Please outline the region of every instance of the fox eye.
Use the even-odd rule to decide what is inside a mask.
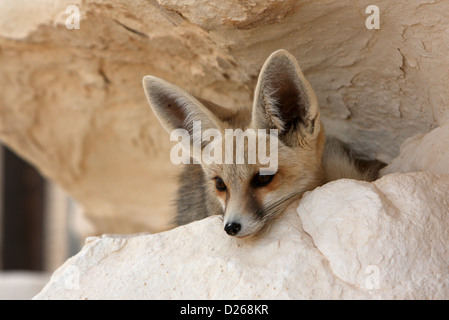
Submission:
[[[215,177],[215,185],[217,190],[222,191],[226,191],[227,188],[224,182],[221,178],[217,177],[216,179]]]
[[[255,187],[263,187],[269,184],[273,180],[274,174],[272,175],[263,175],[257,174],[253,179],[253,183]]]

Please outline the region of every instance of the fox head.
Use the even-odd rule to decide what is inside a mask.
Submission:
[[[270,55],[261,70],[255,91],[253,106],[245,110],[227,109],[195,97],[183,90],[161,79],[151,76],[145,76],[143,80],[144,89],[149,103],[160,122],[168,132],[181,128],[192,135],[195,122],[200,123],[202,130],[212,129],[226,137],[228,128],[245,130],[254,129],[247,137],[247,142],[242,149],[247,154],[240,163],[225,161],[218,163],[197,159],[204,173],[207,194],[205,198],[217,204],[223,217],[225,231],[232,236],[243,237],[257,234],[284,210],[294,199],[298,199],[306,191],[314,188],[319,185],[322,178],[321,159],[324,142],[324,136],[316,96],[294,57],[285,50],[278,50]],[[267,134],[265,149],[276,153],[277,166],[275,170],[262,171],[267,166],[258,161],[249,161],[248,153],[250,136],[254,135],[256,139],[262,134],[259,129],[269,129],[277,135]],[[199,147],[203,150],[213,147],[224,152],[229,152],[229,147],[223,140],[215,138],[211,141],[202,141]],[[268,142],[276,139],[277,150],[269,149]],[[231,151],[235,159],[239,151],[233,144]]]

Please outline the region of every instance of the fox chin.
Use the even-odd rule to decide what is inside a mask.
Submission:
[[[163,127],[170,133],[181,129],[184,136],[194,136],[182,145],[184,149],[194,150],[187,155],[193,159],[187,164],[179,178],[179,187],[176,200],[177,212],[175,223],[180,226],[213,215],[222,215],[223,227],[227,234],[240,238],[257,235],[281,215],[290,203],[301,198],[304,193],[330,181],[345,178],[369,181],[375,180],[383,164],[376,160],[365,160],[337,139],[330,137],[326,138],[315,93],[304,76],[295,58],[285,50],[278,50],[270,55],[261,69],[255,91],[252,108],[242,109],[228,109],[192,95],[182,89],[159,78],[148,76],[143,77],[143,87],[150,106]],[[251,156],[257,140],[258,155],[269,153],[270,159],[276,159],[276,170],[267,170],[267,163],[260,160],[264,157]],[[195,123],[200,123],[202,132],[213,132],[213,138],[199,141],[194,132]],[[244,137],[230,136],[237,143],[228,144],[221,137],[228,137],[231,129],[243,133]],[[219,152],[225,154],[226,161],[212,161]],[[206,160],[203,154],[214,154]]]

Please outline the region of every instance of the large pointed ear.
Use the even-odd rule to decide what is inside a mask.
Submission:
[[[297,145],[301,139],[308,139],[317,137],[320,130],[320,123],[318,106],[315,94],[309,83],[305,78],[295,58],[285,50],[278,50],[270,55],[263,67],[259,76],[254,99],[252,118],[252,126],[256,128],[279,129],[279,138],[288,145]]]
[[[180,88],[163,80],[153,76],[145,76],[143,79],[143,85],[146,96],[153,111],[163,126],[169,133],[176,129],[185,129],[192,135],[194,121],[200,121],[202,130],[219,128],[220,122],[213,113],[194,97]]]

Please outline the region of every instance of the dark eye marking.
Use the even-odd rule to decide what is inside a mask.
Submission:
[[[217,177],[216,177],[212,179],[216,180],[215,181],[215,186],[217,190],[222,192],[227,190],[226,184],[224,182],[221,178]]]
[[[251,184],[254,186],[252,187],[258,188],[266,186],[271,183],[274,177],[274,173],[273,175],[264,175],[256,174],[253,178]]]

